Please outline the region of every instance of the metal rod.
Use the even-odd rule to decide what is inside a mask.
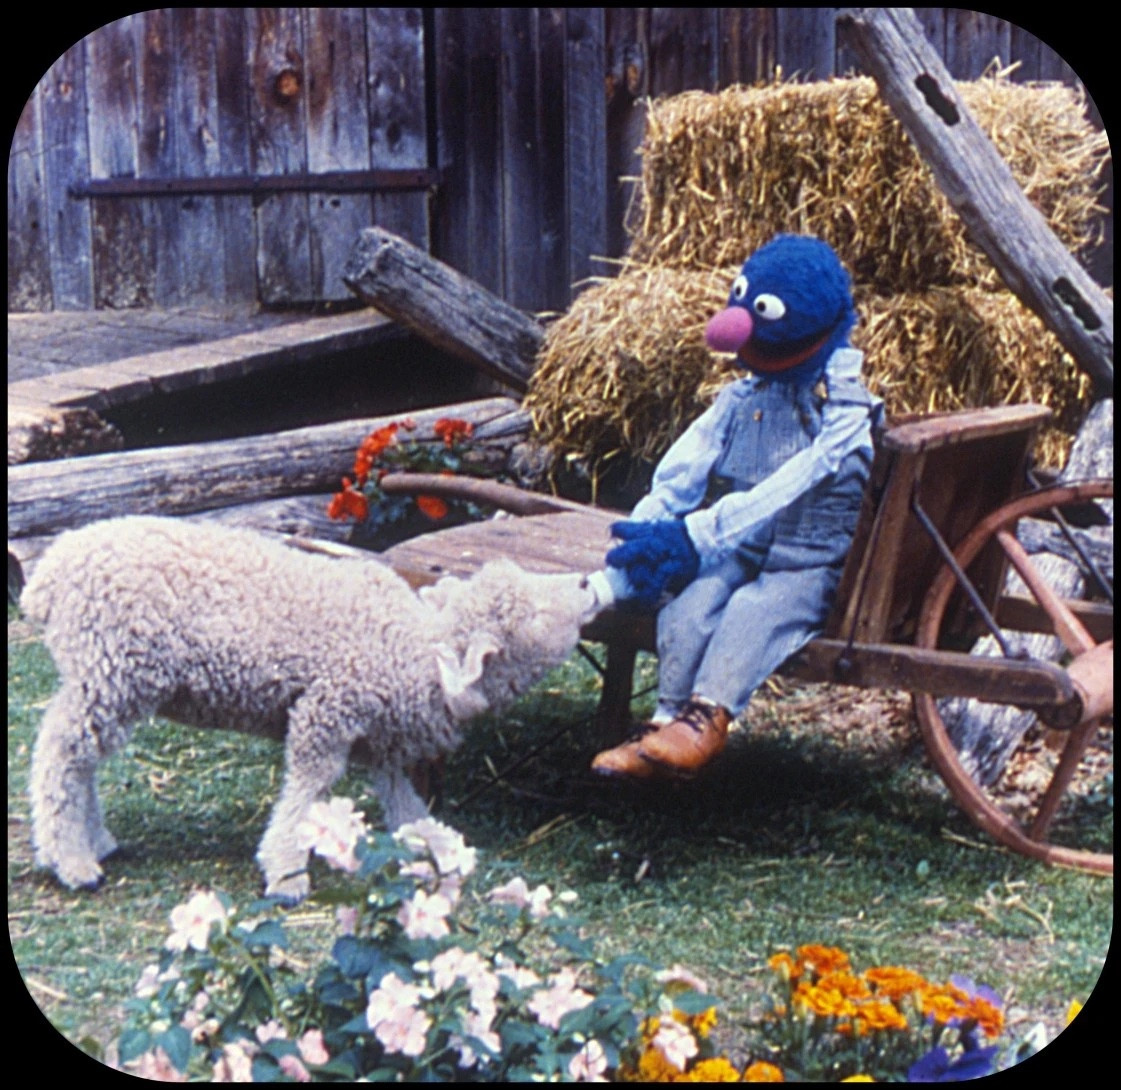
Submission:
[[[1114,602],[1113,588],[1110,582],[1104,575],[1094,560],[1075,537],[1073,530],[1061,512],[1058,507],[1050,507],[1049,512],[1059,528],[1061,533],[1081,560],[1111,604]],[[1029,469],[1027,473],[1028,480],[1034,489],[1038,490],[1042,487],[1033,471]]]
[[[994,618],[934,524],[918,502],[917,494],[913,494],[910,505],[913,513],[935,545],[942,558],[953,573],[958,584],[967,596],[988,630],[1000,646],[1005,658],[1017,658]]]
[[[204,177],[148,178],[125,177],[93,180],[71,186],[69,192],[73,198],[166,196],[183,195],[266,194],[285,191],[310,192],[362,192],[423,190],[439,184],[441,174],[436,169],[406,169],[355,171],[336,171],[310,174],[230,175]]]

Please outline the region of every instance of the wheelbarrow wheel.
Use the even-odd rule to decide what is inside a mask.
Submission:
[[[1093,757],[1093,773],[1101,791],[1112,795],[1112,639],[1094,638],[1067,603],[1048,584],[1041,571],[1014,536],[1019,519],[1043,516],[1055,508],[1113,497],[1113,481],[1102,480],[1050,487],[1018,498],[989,515],[955,548],[955,559],[965,571],[987,546],[999,547],[1026,587],[1036,620],[1022,631],[1043,631],[1060,639],[1072,677],[1079,659],[1099,678],[1108,676],[1081,722],[1062,734],[1048,731],[1042,721],[1029,724],[996,784],[982,785],[966,766],[950,736],[936,697],[919,692],[914,695],[916,714],[930,757],[955,799],[978,826],[1002,844],[1029,857],[1101,873],[1113,873],[1112,851],[1090,850],[1083,846],[1091,835],[1075,822],[1065,822],[1062,838],[1075,844],[1056,843],[1050,838],[1061,814],[1087,796],[1077,777],[1087,757]],[[937,649],[957,582],[949,566],[943,566],[923,601],[915,643],[920,648]],[[1029,747],[1044,765],[1011,793],[1001,781]],[[1062,751],[1056,756],[1048,747],[1060,738]],[[1107,618],[1112,632],[1112,607]]]

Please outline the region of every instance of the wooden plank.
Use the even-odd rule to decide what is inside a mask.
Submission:
[[[48,223],[42,141],[42,97],[37,87],[22,110],[13,134],[8,163],[8,312],[50,309],[52,302],[48,242]]]
[[[138,110],[136,77],[137,65],[133,15],[99,28],[86,41],[86,67],[89,109],[90,172],[91,178],[136,177],[138,169]],[[92,200],[95,306],[119,308],[149,305],[154,297],[154,273],[150,237],[144,222],[144,209],[139,201]]]
[[[242,502],[338,488],[341,476],[351,473],[357,446],[370,431],[388,424],[395,418],[386,416],[291,430],[271,435],[38,462],[10,467],[8,478],[8,533],[10,537],[37,536],[112,516],[131,513],[176,514],[234,505]],[[494,421],[501,432],[504,418],[518,409],[509,398],[492,398],[455,406],[455,415],[475,423],[475,443],[490,444],[489,425]],[[416,427],[409,437],[416,442],[438,442],[433,429],[436,420],[449,414],[448,405],[412,412]],[[504,435],[494,442],[508,450],[511,440]]]
[[[639,153],[645,130],[649,72],[648,55],[648,9],[610,8],[605,11],[605,36],[608,66],[608,91],[606,113],[607,225],[607,256],[619,257],[626,253],[630,237],[626,231],[628,212],[639,208],[633,199],[637,179],[641,176],[642,161]]]
[[[250,163],[252,173],[261,175],[303,173],[308,170],[305,112],[308,73],[304,64],[305,46],[299,9],[275,8],[249,8],[245,12],[249,52],[250,90]],[[304,192],[282,192],[266,196],[255,208],[257,233],[256,248],[258,291],[261,302],[272,305],[311,300],[313,295],[309,240],[309,196]]]
[[[719,78],[718,17],[714,8],[695,7],[650,8],[649,41],[649,92],[655,96],[693,89],[715,91]]]
[[[575,295],[577,282],[600,271],[593,258],[606,254],[607,245],[606,108],[603,83],[606,66],[603,9],[569,8],[566,13],[565,90],[565,114],[567,181],[568,278]]]
[[[538,175],[536,186],[541,204],[541,232],[539,244],[542,285],[542,296],[528,304],[534,310],[559,312],[566,309],[570,298],[565,239],[566,229],[566,180],[564,171],[555,166],[564,162],[565,142],[565,106],[562,95],[554,92],[564,86],[565,49],[565,11],[560,8],[539,9],[537,29],[538,47],[538,119]],[[621,248],[610,252],[620,254]]]
[[[250,174],[249,61],[245,10],[240,8],[212,8],[215,44],[214,55],[216,104],[210,127],[211,134],[216,135],[218,164],[215,172],[220,175]],[[229,302],[256,301],[258,297],[256,267],[255,217],[251,198],[245,195],[230,195],[216,198],[223,268],[223,299]]]
[[[502,297],[515,307],[534,308],[543,295],[543,256],[540,245],[543,231],[541,196],[537,182],[544,172],[539,156],[539,109],[536,40],[537,14],[535,8],[501,8],[499,22],[501,66],[501,106],[500,111],[502,166],[501,214],[503,249]]]
[[[436,8],[433,14],[433,37],[432,48],[436,70],[439,74],[434,93],[435,107],[436,163],[443,181],[432,200],[432,231],[431,252],[452,267],[470,275],[469,268],[467,166],[469,151],[466,122],[469,111],[466,92],[466,11],[461,8]]]
[[[759,82],[769,82],[774,78],[776,59],[776,8],[720,8],[720,86],[728,86],[734,83],[752,84]]]
[[[427,92],[424,57],[425,43],[424,8],[376,8],[366,10],[365,24],[367,67],[365,92],[368,97],[368,158],[372,169],[425,168],[429,166]],[[372,203],[372,222],[383,226],[425,250],[430,247],[429,196],[423,192],[403,193],[374,193]]]
[[[953,78],[959,80],[976,80],[996,61],[1002,67],[1008,64],[1011,52],[1011,27],[1008,22],[995,16],[970,9],[953,9],[946,11],[946,42],[945,67]]]
[[[152,9],[133,15],[136,60],[137,138],[136,178],[174,178],[178,172],[177,151],[177,117],[173,108],[173,90],[179,53],[173,39],[170,9]],[[152,264],[151,301],[161,306],[175,305],[185,301],[183,273],[185,257],[180,219],[180,201],[173,198],[141,198],[134,201],[126,199],[120,203],[135,203],[142,215]]]
[[[217,50],[214,9],[185,7],[171,9],[172,36],[177,58],[171,105],[176,174],[189,177],[207,177],[221,173],[219,141]],[[178,207],[178,296],[186,301],[222,301],[226,296],[225,247],[218,197],[199,196],[163,202]]]
[[[780,669],[781,674],[816,681],[826,681],[863,687],[931,693],[941,696],[961,696],[1022,707],[1063,707],[1075,698],[1067,672],[1053,664],[981,657],[959,652],[937,651],[887,644],[856,644],[850,648],[846,641],[820,638],[814,640]]]
[[[1028,201],[1007,166],[968,111],[943,64],[926,41],[909,9],[847,9],[843,19],[854,45],[877,80],[881,94],[899,118],[975,242],[984,249],[1012,291],[1041,317],[1105,396],[1111,394],[1113,382],[1113,303],[1054,235],[1041,213]]]
[[[303,9],[307,80],[307,168],[311,173],[370,168],[369,126],[366,80],[366,25],[362,8],[307,8]],[[316,300],[337,300],[351,298],[340,276],[356,233],[372,222],[371,196],[364,194],[321,193],[309,194],[309,231],[311,294]]]
[[[836,9],[807,7],[782,7],[776,13],[776,58],[785,78],[797,77],[801,82],[829,79],[835,74],[836,39],[834,18]]]
[[[505,240],[501,234],[500,198],[502,182],[500,107],[499,11],[492,8],[472,9],[468,18],[465,37],[467,73],[468,114],[466,120],[468,159],[466,180],[468,199],[468,265],[465,271],[482,286],[499,295],[503,292],[503,252]]]
[[[68,194],[68,185],[74,180],[90,177],[90,151],[87,121],[86,43],[84,39],[65,52],[48,70],[35,90],[43,104],[43,151],[47,236],[51,273],[52,302],[56,310],[87,309],[94,305],[94,293],[92,239],[92,210],[89,202],[71,200]]]
[[[525,391],[544,332],[536,321],[411,244],[377,227],[361,231],[343,276],[347,284],[362,299],[431,342],[517,390]]]

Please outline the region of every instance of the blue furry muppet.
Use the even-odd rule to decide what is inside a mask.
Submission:
[[[591,767],[602,775],[648,781],[691,776],[724,750],[729,724],[745,708],[758,685],[820,630],[832,602],[857,520],[873,454],[872,432],[883,407],[861,382],[862,354],[848,345],[855,317],[849,276],[830,246],[816,238],[781,234],[753,253],[735,280],[726,308],[709,321],[705,340],[714,351],[732,353],[745,375],[723,388],[712,406],[683,433],[657,465],[649,492],[613,531],[617,540],[600,575],[618,599],[658,612],[659,689],[656,713],[623,744],[598,754]]]

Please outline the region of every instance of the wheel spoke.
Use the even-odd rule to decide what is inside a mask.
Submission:
[[[996,535],[1009,560],[1030,591],[1049,616],[1055,627],[1055,632],[1069,652],[1078,655],[1090,650],[1094,645],[1094,641],[1083,625],[1061,599],[1043,579],[1024,548],[1008,529],[999,529]]]
[[[1042,799],[1029,829],[1029,835],[1032,839],[1041,841],[1046,838],[1052,821],[1072,781],[1085,750],[1096,733],[1100,721],[1095,719],[1081,724],[1071,730],[1066,740],[1058,765]]]

